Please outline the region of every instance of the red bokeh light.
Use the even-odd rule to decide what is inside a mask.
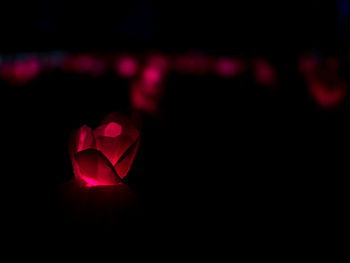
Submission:
[[[214,65],[214,69],[215,73],[222,77],[228,78],[237,76],[237,75],[241,74],[244,70],[244,64],[241,60],[228,58],[219,58]]]
[[[136,59],[130,56],[124,56],[117,58],[115,61],[115,70],[117,74],[118,75],[123,78],[129,78],[133,77],[137,74],[138,68],[138,63]]]
[[[141,82],[137,82],[133,83],[130,89],[130,94],[131,104],[133,108],[139,111],[154,115],[158,115],[160,111],[159,107],[159,103],[162,96],[163,89],[162,86],[155,86],[157,85],[148,86]]]
[[[253,62],[253,73],[255,81],[260,84],[266,86],[270,88],[275,88],[277,83],[277,73],[273,66],[266,60],[261,58],[256,58]]]
[[[155,67],[148,67],[143,70],[141,78],[142,78],[142,82],[147,86],[155,86],[160,84],[163,79],[163,75],[161,70]]]
[[[159,70],[164,72],[168,70],[169,70],[169,59],[166,57],[160,54],[153,54],[147,59],[146,66],[147,67],[155,68]]]
[[[210,59],[208,56],[198,53],[191,53],[189,54],[183,54],[175,56],[173,63],[174,63],[174,69],[179,72],[183,74],[192,74],[201,75],[209,73],[212,64]]]
[[[324,81],[317,79],[313,79],[308,81],[308,86],[309,92],[311,96],[321,107],[326,109],[338,107],[342,104],[347,94],[348,90],[348,86],[344,82],[339,79],[336,80],[332,83],[328,83]]]
[[[0,68],[0,74],[3,78],[8,80],[11,84],[18,85],[23,85],[34,79],[39,75],[41,68],[39,60],[35,57],[32,57],[27,59],[15,61],[11,63],[4,63]]]

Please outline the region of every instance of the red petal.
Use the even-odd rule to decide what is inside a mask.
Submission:
[[[78,169],[77,170],[78,176],[80,176],[86,183],[94,186],[99,185],[118,185],[121,181],[120,177],[117,175],[113,167],[101,152],[93,149],[89,149],[77,153],[75,156],[76,164]]]
[[[137,117],[130,118],[120,113],[112,113],[108,115],[107,115],[102,124],[107,125],[110,123],[115,123],[119,124],[122,128],[121,136],[122,135],[126,135],[130,137],[136,141],[139,136],[139,120],[137,120]],[[99,128],[95,129],[98,130]],[[103,134],[98,134],[101,135]]]
[[[130,168],[138,150],[140,143],[140,141],[138,141],[126,152],[125,156],[122,156],[115,166],[115,169],[120,177],[123,178],[126,176],[130,169]]]
[[[96,136],[96,143],[97,149],[101,151],[111,163],[113,165],[115,165],[123,154],[132,146],[135,141],[128,136],[122,135],[120,135],[115,138],[100,136]]]
[[[115,112],[106,116],[102,123],[103,124],[108,124],[110,122],[115,122],[121,125],[123,128],[132,124],[131,119],[126,116],[120,113],[116,112]]]
[[[107,124],[104,132],[104,136],[114,138],[118,136],[122,133],[122,129],[121,125],[120,125],[115,122],[111,122]]]
[[[96,134],[94,135],[108,137],[114,138],[120,135],[122,135],[121,134],[123,130],[121,125],[115,122],[110,122],[110,123],[102,125],[95,129],[94,133]]]
[[[72,132],[69,143],[69,152],[72,159],[76,153],[84,150],[92,148],[93,150],[95,147],[95,141],[92,129],[85,125],[79,129]]]

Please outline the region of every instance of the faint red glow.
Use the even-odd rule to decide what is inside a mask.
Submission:
[[[244,69],[244,67],[243,62],[237,59],[225,58],[220,58],[216,61],[215,68],[215,74],[216,72],[219,76],[227,78],[234,77],[242,73]]]
[[[330,82],[326,80],[316,79],[312,79],[308,80],[308,87],[310,94],[315,101],[322,107],[326,109],[338,107],[341,105],[347,95],[348,87],[345,83],[338,78],[336,78]]]
[[[164,76],[165,72],[159,67],[154,64],[145,67],[142,71],[139,79],[133,82],[130,88],[130,94],[131,104],[136,110],[155,115],[159,114],[160,110],[159,105],[161,99],[164,93],[164,88],[162,84],[164,80]]]
[[[73,72],[74,57],[72,55],[68,55],[64,57],[61,65],[60,68],[63,72]]]
[[[6,63],[2,65],[0,69],[0,73],[3,78],[8,80],[11,84],[20,85],[26,84],[27,83],[35,78],[39,75],[40,71],[40,64],[37,58],[34,57],[23,60],[15,61],[12,63]]]
[[[47,72],[48,71],[55,70],[59,68],[64,60],[64,59],[66,56],[66,54],[62,52],[53,52],[55,53],[41,54],[39,57],[40,62],[42,67],[42,70]]]
[[[69,150],[75,175],[83,180],[90,186],[103,185],[115,185],[120,183],[121,178],[125,177],[136,155],[139,145],[139,138],[140,136],[138,128],[134,125],[132,120],[120,114],[110,114],[102,124],[94,130],[94,131],[85,125],[72,134],[69,145]]]
[[[110,223],[114,223],[122,216],[137,212],[139,204],[134,192],[124,183],[120,183],[117,185],[111,185],[94,187],[92,186],[97,186],[93,180],[89,185],[85,181],[77,180],[71,180],[60,185],[59,197],[60,203],[64,209],[66,219],[81,223],[85,226],[91,225],[96,226],[99,222]]]
[[[105,71],[106,67],[103,61],[102,61],[91,55],[86,54],[82,54],[75,57],[72,62],[73,70],[78,73],[81,74],[86,74],[91,75],[96,77],[102,75]]]
[[[308,53],[300,58],[299,63],[299,70],[302,74],[307,75],[312,74],[316,69],[318,65],[319,64],[317,59],[313,55]]]
[[[93,58],[88,55],[79,55],[74,59],[73,64],[73,66],[76,72],[83,74],[90,73],[90,72],[94,66],[94,62]]]
[[[12,77],[12,65],[9,63],[3,63],[0,67],[0,75],[2,78],[7,80]]]
[[[334,73],[338,73],[340,69],[340,63],[339,59],[333,56],[330,56],[325,59],[325,63],[328,70]]]
[[[153,54],[147,59],[146,66],[147,67],[155,68],[159,70],[164,72],[168,70],[169,70],[169,63],[168,58],[160,54]]]
[[[130,56],[122,56],[124,57],[117,58],[115,62],[115,70],[118,75],[123,78],[129,78],[133,77],[137,74],[138,68],[138,63],[136,59]]]
[[[275,88],[277,83],[277,74],[275,70],[271,64],[266,60],[261,58],[258,58],[253,61],[253,74],[255,79],[259,84],[270,87],[271,88]]]
[[[302,56],[299,61],[299,71],[305,76],[303,77],[309,78],[316,74],[318,70],[322,67],[330,72],[337,73],[339,72],[340,68],[340,63],[339,59],[333,56],[329,56],[327,57],[322,59],[312,55],[313,54],[307,54],[303,56]]]
[[[299,70],[305,79],[310,96],[312,97],[319,106],[325,109],[330,109],[337,108],[341,105],[344,100],[346,96],[348,91],[348,87],[338,74],[340,69],[340,63],[339,59],[333,56],[329,56],[324,58],[321,57],[317,58],[311,54],[305,54],[299,61]]]
[[[131,103],[134,109],[150,114],[158,114],[160,110],[159,107],[159,102],[161,98],[162,95],[160,89],[162,89],[161,86],[148,86],[148,87],[143,84],[139,82],[136,82],[131,86],[130,91]]]
[[[179,72],[183,74],[193,74],[202,75],[207,73],[210,71],[211,63],[210,59],[209,57],[199,53],[191,53],[189,54],[184,54],[175,56],[174,61],[174,69]]]
[[[61,67],[61,69],[65,72],[72,72],[84,75],[89,75],[94,77],[98,77],[102,75],[106,72],[107,67],[105,62],[101,59],[93,55],[89,54],[81,54],[74,56],[70,55],[66,56],[62,59],[63,61]]]

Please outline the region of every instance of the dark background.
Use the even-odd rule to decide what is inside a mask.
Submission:
[[[163,238],[189,235],[201,238],[217,236],[221,233],[250,240],[252,236],[263,239],[296,236],[301,233],[317,237],[324,218],[342,217],[338,210],[343,200],[344,181],[348,173],[347,150],[349,145],[348,112],[348,98],[339,110],[323,111],[306,94],[304,80],[297,71],[297,60],[299,55],[311,50],[324,55],[335,55],[345,59],[348,48],[348,18],[342,12],[341,1],[248,1],[196,3],[177,1],[160,3],[151,1],[128,1],[112,5],[105,0],[92,3],[64,1],[41,1],[37,3],[2,3],[0,9],[1,54],[62,50],[73,52],[144,52],[154,50],[167,54],[191,50],[198,50],[215,55],[243,55],[249,58],[263,56],[273,63],[279,75],[279,89],[272,93],[256,84],[250,71],[237,78],[226,80],[213,75],[189,76],[171,73],[166,81],[166,93],[162,103],[164,119],[143,115],[142,139],[140,149],[126,182],[137,194],[143,205],[142,213],[121,227],[135,233],[151,234]],[[78,233],[79,226],[67,223],[59,208],[56,195],[58,186],[73,176],[67,149],[68,137],[72,130],[86,124],[94,128],[110,111],[129,111],[128,82],[111,73],[95,78],[56,71],[41,76],[23,87],[13,87],[5,81],[1,82],[4,141],[5,165],[10,167],[3,175],[5,218],[10,228],[21,233],[25,231],[52,235],[59,233],[67,238]],[[345,62],[343,72],[349,72]]]

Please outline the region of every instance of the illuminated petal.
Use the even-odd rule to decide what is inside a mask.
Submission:
[[[223,77],[228,77],[226,78],[234,77],[242,73],[244,67],[243,62],[238,60],[238,59],[225,58],[221,58],[216,62],[215,69],[216,73]]]
[[[103,125],[102,125],[97,128],[96,128],[94,132],[96,136],[100,136],[114,138],[118,136],[122,133],[122,126],[115,122],[110,122],[110,123]]]
[[[89,149],[77,153],[75,156],[76,166],[77,164],[77,170],[78,176],[82,179],[88,184],[92,186],[103,185],[118,185],[121,181],[120,177],[117,175],[113,167],[103,154],[99,151],[93,149]]]
[[[123,178],[124,178],[129,171],[133,161],[135,161],[134,160],[140,144],[140,143],[139,139],[133,146],[129,148],[129,149],[118,161],[115,166],[115,169],[120,177]]]
[[[115,165],[122,155],[132,146],[135,141],[131,138],[128,136],[124,135],[120,135],[116,137],[115,138],[111,137],[100,136],[96,135],[96,143],[97,149],[101,151],[106,158],[110,161],[112,165]]]
[[[100,136],[107,136],[104,134],[104,130],[107,127],[103,125],[110,125],[110,123],[115,123],[121,126],[121,131],[120,135],[124,135],[128,136],[134,140],[134,142],[138,139],[140,134],[139,130],[141,125],[140,126],[140,121],[137,115],[132,116],[132,118],[131,118],[120,113],[112,113],[108,115],[107,115],[103,122],[102,121],[102,125],[95,130],[95,134],[99,135]],[[99,129],[103,129],[102,133],[102,130]],[[103,128],[100,127],[102,126]]]
[[[80,129],[73,131],[72,135],[70,136],[69,145],[69,153],[72,159],[76,153],[90,148],[95,149],[95,141],[92,129],[85,125],[80,128]]]

